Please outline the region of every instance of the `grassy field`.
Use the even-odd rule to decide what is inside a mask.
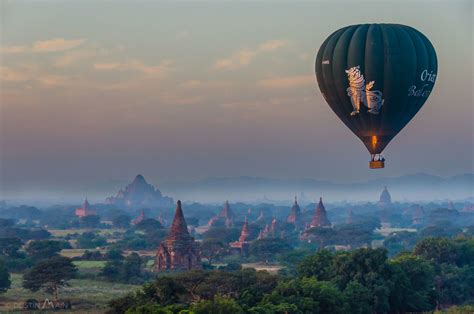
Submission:
[[[106,262],[107,261],[74,261],[73,264],[77,266],[79,270],[84,269],[101,269],[105,266]]]
[[[124,295],[141,287],[136,285],[112,283],[101,280],[79,279],[70,280],[70,286],[63,288],[60,292],[60,299],[65,300],[70,300],[73,307],[71,311],[81,313],[103,313],[107,308],[107,302],[113,299]],[[52,299],[52,296],[41,291],[37,292],[32,292],[22,288],[22,275],[18,274],[11,274],[12,286],[0,299],[0,313],[14,311],[15,304],[21,304],[26,300],[32,298],[39,300]]]
[[[253,268],[257,270],[258,271],[265,270],[269,272],[270,273],[276,274],[282,267],[283,266],[275,265],[269,265],[262,263],[244,263],[243,265],[242,263],[242,268]]]
[[[82,256],[86,250],[86,249],[64,249],[60,251],[60,254],[63,256],[71,258]],[[97,251],[94,249],[88,249],[90,251]],[[105,254],[105,250],[101,250],[102,255],[104,252]]]
[[[69,229],[65,230],[61,229],[48,229],[49,232],[55,237],[64,237],[68,235],[75,234],[81,234],[85,232],[94,231],[98,231],[99,234],[105,236],[112,235],[116,232],[121,233],[123,233],[127,230],[123,229],[96,229],[98,230],[92,229],[82,229],[79,228],[75,229]]]

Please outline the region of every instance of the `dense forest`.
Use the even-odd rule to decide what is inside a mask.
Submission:
[[[470,304],[474,301],[474,239],[469,237],[452,240],[445,238],[427,238],[417,243],[412,251],[400,253],[392,258],[387,258],[387,250],[362,248],[353,251],[336,253],[325,250],[306,256],[296,267],[295,275],[276,274],[237,267],[230,269],[197,270],[181,273],[171,273],[157,277],[154,282],[145,284],[140,290],[121,298],[114,300],[110,303],[113,313],[294,313],[398,313],[431,311],[459,305]],[[462,310],[474,312],[474,307],[466,306]]]

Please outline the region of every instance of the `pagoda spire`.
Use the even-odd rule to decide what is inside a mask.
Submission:
[[[317,227],[329,227],[332,225],[331,224],[327,217],[327,213],[324,206],[322,201],[322,197],[320,197],[319,202],[312,220],[310,224],[311,229],[312,228]]]
[[[185,237],[190,237],[187,227],[187,226],[182,209],[181,202],[182,201],[178,200],[174,217],[168,237],[168,239],[173,239]]]
[[[294,203],[286,220],[289,223],[293,223],[298,230],[301,226],[301,211],[299,206],[297,202],[297,197],[295,194],[295,198]]]
[[[83,208],[86,210],[88,210],[90,205],[88,201],[88,198],[86,197],[84,202],[83,204]]]
[[[239,242],[242,243],[246,241],[248,239],[249,235],[248,223],[248,219],[246,216],[245,221],[242,227],[241,233],[239,238]]]

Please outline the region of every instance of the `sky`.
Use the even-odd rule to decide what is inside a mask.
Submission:
[[[34,2],[2,0],[0,7],[0,198],[37,193],[73,192],[82,197],[81,190],[107,187],[131,181],[138,172],[157,186],[164,182],[196,180],[209,177],[256,176],[274,178],[314,178],[339,182],[350,182],[422,172],[445,177],[474,171],[473,52],[473,1],[406,1],[224,2],[48,1]],[[385,150],[386,169],[376,171],[368,169],[368,154],[364,146],[339,120],[325,102],[317,86],[314,73],[314,61],[318,48],[329,34],[343,26],[374,22],[406,24],[417,28],[431,40],[437,52],[439,67],[436,85],[424,107]]]

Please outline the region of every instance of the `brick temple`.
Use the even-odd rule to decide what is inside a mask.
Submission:
[[[227,201],[226,201],[223,208],[217,216],[215,216],[209,220],[208,224],[210,227],[215,226],[224,226],[228,228],[233,226],[233,223],[234,215],[230,208],[229,202]]]
[[[297,197],[295,196],[294,204],[293,205],[290,211],[290,213],[287,217],[286,221],[294,225],[296,229],[300,229],[302,226],[302,222],[301,211],[297,201]]]
[[[155,267],[156,271],[174,271],[196,269],[202,268],[199,246],[194,240],[194,239],[189,233],[182,209],[181,202],[178,200],[174,218],[168,236],[160,245],[157,252],[155,262]]]
[[[327,213],[324,206],[322,201],[322,197],[320,197],[320,199],[311,222],[310,225],[311,228],[322,227],[331,227],[331,224],[327,216]]]
[[[96,215],[96,211],[93,209],[91,207],[87,199],[88,198],[86,198],[81,208],[76,208],[75,213],[76,217],[82,218],[83,217],[94,215]]]
[[[249,239],[250,235],[248,223],[248,219],[246,218],[241,230],[241,233],[238,241],[230,243],[230,247],[235,250],[239,251],[241,254],[246,255],[248,254],[248,250],[250,243]]]

